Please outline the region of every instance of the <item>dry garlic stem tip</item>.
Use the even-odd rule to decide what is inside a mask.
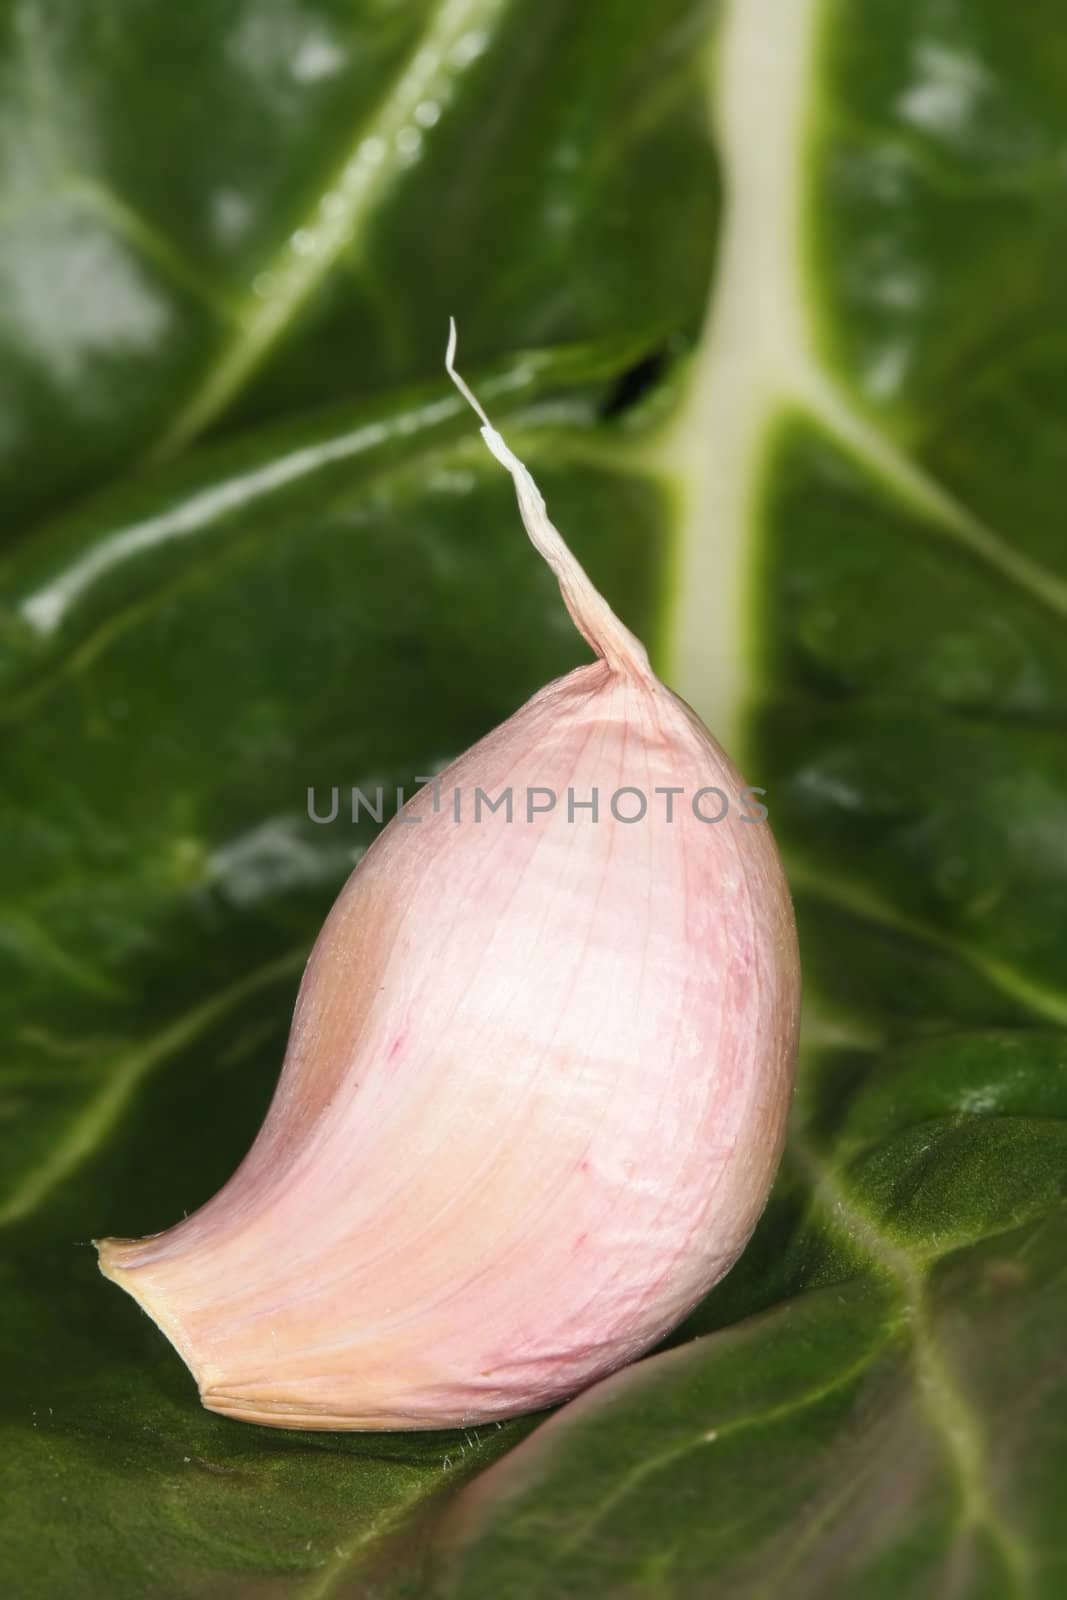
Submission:
[[[591,581],[549,519],[545,502],[532,476],[491,423],[479,400],[454,367],[457,337],[455,320],[451,319],[445,362],[449,376],[483,423],[481,434],[492,455],[507,469],[513,479],[522,521],[533,544],[556,575],[565,604],[576,628],[611,669],[644,678],[652,676],[647,653],[641,641],[625,627]]]

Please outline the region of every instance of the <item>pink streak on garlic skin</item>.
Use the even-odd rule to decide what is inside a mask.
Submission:
[[[598,824],[557,811],[507,824],[502,813],[457,826],[446,803],[435,818],[428,789],[410,807],[421,823],[391,822],[356,870],[326,923],[307,968],[277,1098],[246,1161],[214,1200],[162,1236],[107,1246],[104,1267],[143,1302],[191,1365],[209,1408],[258,1421],[293,1426],[440,1427],[510,1415],[559,1401],[648,1348],[674,1326],[736,1259],[758,1217],[779,1157],[791,1085],[798,989],[791,907],[766,824],[700,823],[678,796],[674,822],[620,824],[603,811],[616,786],[720,786],[733,800],[744,782],[669,690],[616,675],[599,662],[549,686],[442,775],[442,796],[541,785],[584,799],[596,785],[603,810]]]

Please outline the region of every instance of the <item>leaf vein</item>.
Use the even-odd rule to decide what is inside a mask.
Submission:
[[[250,995],[301,970],[308,951],[302,945],[265,964],[164,1027],[153,1039],[118,1056],[106,1081],[52,1149],[47,1160],[25,1177],[0,1208],[0,1227],[20,1221],[36,1211],[61,1182],[98,1149],[117,1122],[143,1080],[170,1057],[186,1047]]]
[[[401,136],[414,127],[413,118],[420,103],[431,100],[440,105],[452,98],[456,77],[478,53],[490,27],[509,0],[438,0],[416,50],[368,122],[363,123],[308,214],[290,233],[272,258],[254,277],[254,295],[235,338],[228,343],[157,442],[152,455],[159,457],[176,453],[207,428],[231,402],[293,322],[386,190],[404,172],[407,161]]]

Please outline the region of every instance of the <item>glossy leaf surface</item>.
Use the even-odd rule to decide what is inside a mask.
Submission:
[[[0,578],[0,1031],[0,1128],[5,1438],[0,1460],[0,1570],[18,1596],[406,1596],[642,1600],[773,1595],[1059,1596],[1067,1585],[1061,1506],[1067,1480],[1064,1215],[1067,1175],[1067,566],[1060,505],[1067,432],[1063,333],[1067,38],[1057,4],[738,0],[717,9],[687,0],[453,0],[46,7],[26,0],[0,21],[0,472],[5,510]],[[465,1436],[300,1434],[254,1429],[208,1415],[163,1336],[97,1274],[90,1236],[162,1229],[213,1193],[248,1146],[273,1086],[304,956],[370,829],[309,819],[307,790],[411,786],[584,656],[547,573],[520,533],[509,488],[440,370],[447,315],[459,317],[464,364],[597,582],[766,793],[797,899],[808,1001],[794,1130],[777,1188],[744,1260],[662,1351],[551,1416]]]

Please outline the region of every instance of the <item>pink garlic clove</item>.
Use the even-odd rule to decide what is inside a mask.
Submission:
[[[693,712],[654,676],[641,643],[615,617],[548,520],[538,490],[453,370],[454,329],[448,370],[483,418],[486,443],[512,474],[527,532],[556,573],[571,616],[600,659],[550,684],[440,775],[411,802],[364,855],[328,916],[306,968],[276,1096],[250,1152],[217,1196],[168,1231],[142,1240],[100,1240],[100,1269],[132,1295],[170,1339],[196,1378],[205,1407],[237,1418],[282,1427],[372,1429],[452,1427],[506,1417],[562,1401],[657,1343],[734,1264],[761,1213],[780,1157],[791,1093],[799,1010],[799,962],[791,901],[768,824],[741,820],[744,780]],[[514,808],[475,815],[476,790],[495,802],[510,788]]]

